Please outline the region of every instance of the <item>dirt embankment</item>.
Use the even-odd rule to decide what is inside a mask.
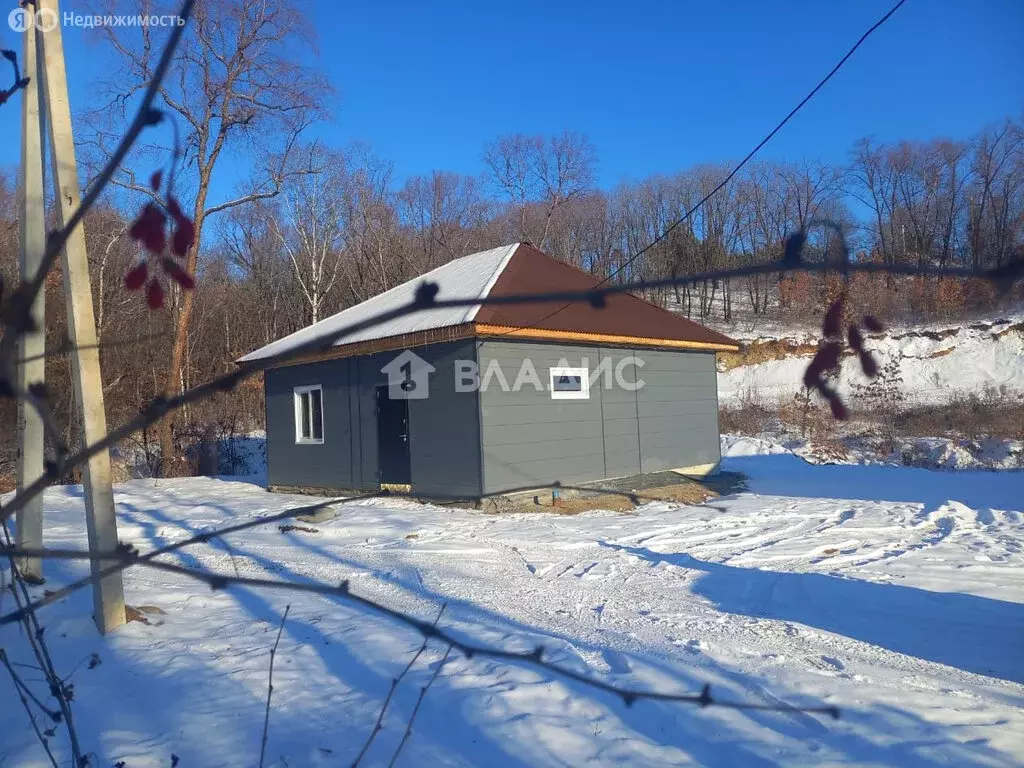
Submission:
[[[818,348],[818,343],[798,342],[787,339],[780,339],[762,340],[758,339],[747,343],[741,343],[739,352],[719,352],[717,355],[719,372],[724,372],[740,366],[750,365],[793,357],[805,356],[810,357],[814,355]]]

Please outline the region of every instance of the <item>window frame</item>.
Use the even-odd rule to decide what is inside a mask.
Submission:
[[[324,404],[322,384],[297,386],[293,388],[293,401],[295,436],[295,443],[303,445],[322,445],[324,441]],[[302,395],[308,395],[315,391],[319,393],[320,409],[320,438],[314,437],[315,431],[313,423],[312,397],[308,398],[309,406],[309,421],[310,429],[309,438],[302,435],[303,417]]]
[[[551,400],[590,400],[590,392],[589,369],[585,366],[554,366],[549,369],[549,383]],[[556,378],[564,376],[580,377],[580,390],[556,390],[555,383]]]

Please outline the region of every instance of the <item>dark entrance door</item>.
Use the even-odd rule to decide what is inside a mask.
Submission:
[[[408,426],[408,399],[390,399],[388,386],[383,386],[376,389],[379,470],[381,484],[409,484],[411,480]]]

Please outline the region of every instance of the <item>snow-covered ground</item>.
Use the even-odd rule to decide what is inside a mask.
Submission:
[[[841,706],[842,719],[639,701],[634,706],[551,674],[476,657],[446,662],[424,700],[397,765],[719,765],[1017,766],[1024,756],[1024,472],[941,472],[884,466],[816,466],[765,442],[735,441],[723,468],[748,474],[749,490],[693,507],[651,504],[628,514],[593,512],[571,517],[540,514],[493,515],[389,499],[338,504],[338,517],[307,532],[266,526],[187,548],[169,557],[183,566],[271,578],[351,583],[353,591],[431,621],[446,601],[442,625],[479,642],[521,650],[544,644],[553,662],[616,684],[665,692],[697,691],[705,681],[724,699]],[[163,608],[154,625],[132,624],[99,639],[88,616],[91,599],[85,591],[40,612],[60,671],[71,676],[78,732],[99,766],[169,766],[173,752],[184,766],[253,766],[258,762],[270,651],[284,607],[291,605],[275,667],[267,765],[282,766],[350,765],[371,731],[392,680],[415,654],[421,638],[388,620],[324,596],[244,589],[209,592],[192,580],[138,568],[124,575],[128,603]],[[117,490],[120,537],[145,549],[310,501],[308,497],[274,495],[246,482],[197,478],[123,483]],[[432,645],[404,679],[363,765],[388,765],[420,693],[445,651]],[[45,764],[7,679],[0,681],[0,766]],[[48,545],[84,546],[82,489],[62,486],[46,493]],[[0,627],[0,642],[15,661],[30,662],[18,627]],[[86,572],[79,563],[49,562],[49,589]]]
[[[887,453],[879,449],[880,439],[867,437],[841,437],[823,443],[797,436],[797,432],[791,428],[779,429],[754,436],[742,435],[721,435],[723,455],[734,456],[792,453],[813,464],[872,464],[948,470],[1024,470],[1024,440],[998,439],[994,438],[960,439],[927,437],[923,438],[908,437],[895,439],[895,447]]]
[[[867,339],[866,346],[873,351],[880,367],[894,359],[898,361],[906,405],[940,404],[953,398],[1000,392],[1018,397],[1024,395],[1024,317],[1018,316],[963,326],[896,328]],[[723,405],[733,405],[751,394],[769,406],[790,401],[802,386],[802,378],[818,340],[818,333],[809,331],[797,332],[779,328],[770,333],[764,329],[743,339],[748,346],[785,344],[804,345],[800,353],[731,368],[718,373],[719,396]],[[844,363],[838,385],[839,391],[849,400],[852,385],[868,383],[853,357]]]

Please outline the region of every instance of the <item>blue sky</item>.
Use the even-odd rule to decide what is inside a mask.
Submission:
[[[550,133],[567,129],[587,134],[598,149],[601,186],[701,163],[739,159],[806,93],[863,31],[887,10],[893,0],[652,1],[561,0],[545,2],[490,3],[477,0],[392,0],[375,4],[332,0],[294,0],[308,8],[320,35],[319,50],[310,59],[325,71],[339,93],[331,122],[316,129],[321,140],[338,146],[359,138],[394,165],[396,180],[438,169],[478,174],[483,143],[503,132]],[[1024,0],[909,0],[760,156],[778,159],[818,158],[841,163],[854,140],[870,134],[882,140],[968,137],[986,124],[1024,112]],[[88,97],[90,86],[109,59],[80,29],[65,30],[73,108]],[[17,101],[0,109],[0,135],[16,137],[19,126]],[[17,163],[17,141],[0,144],[0,167]],[[21,43],[4,24],[0,44],[8,48]],[[245,170],[240,166],[229,168],[221,183]]]

